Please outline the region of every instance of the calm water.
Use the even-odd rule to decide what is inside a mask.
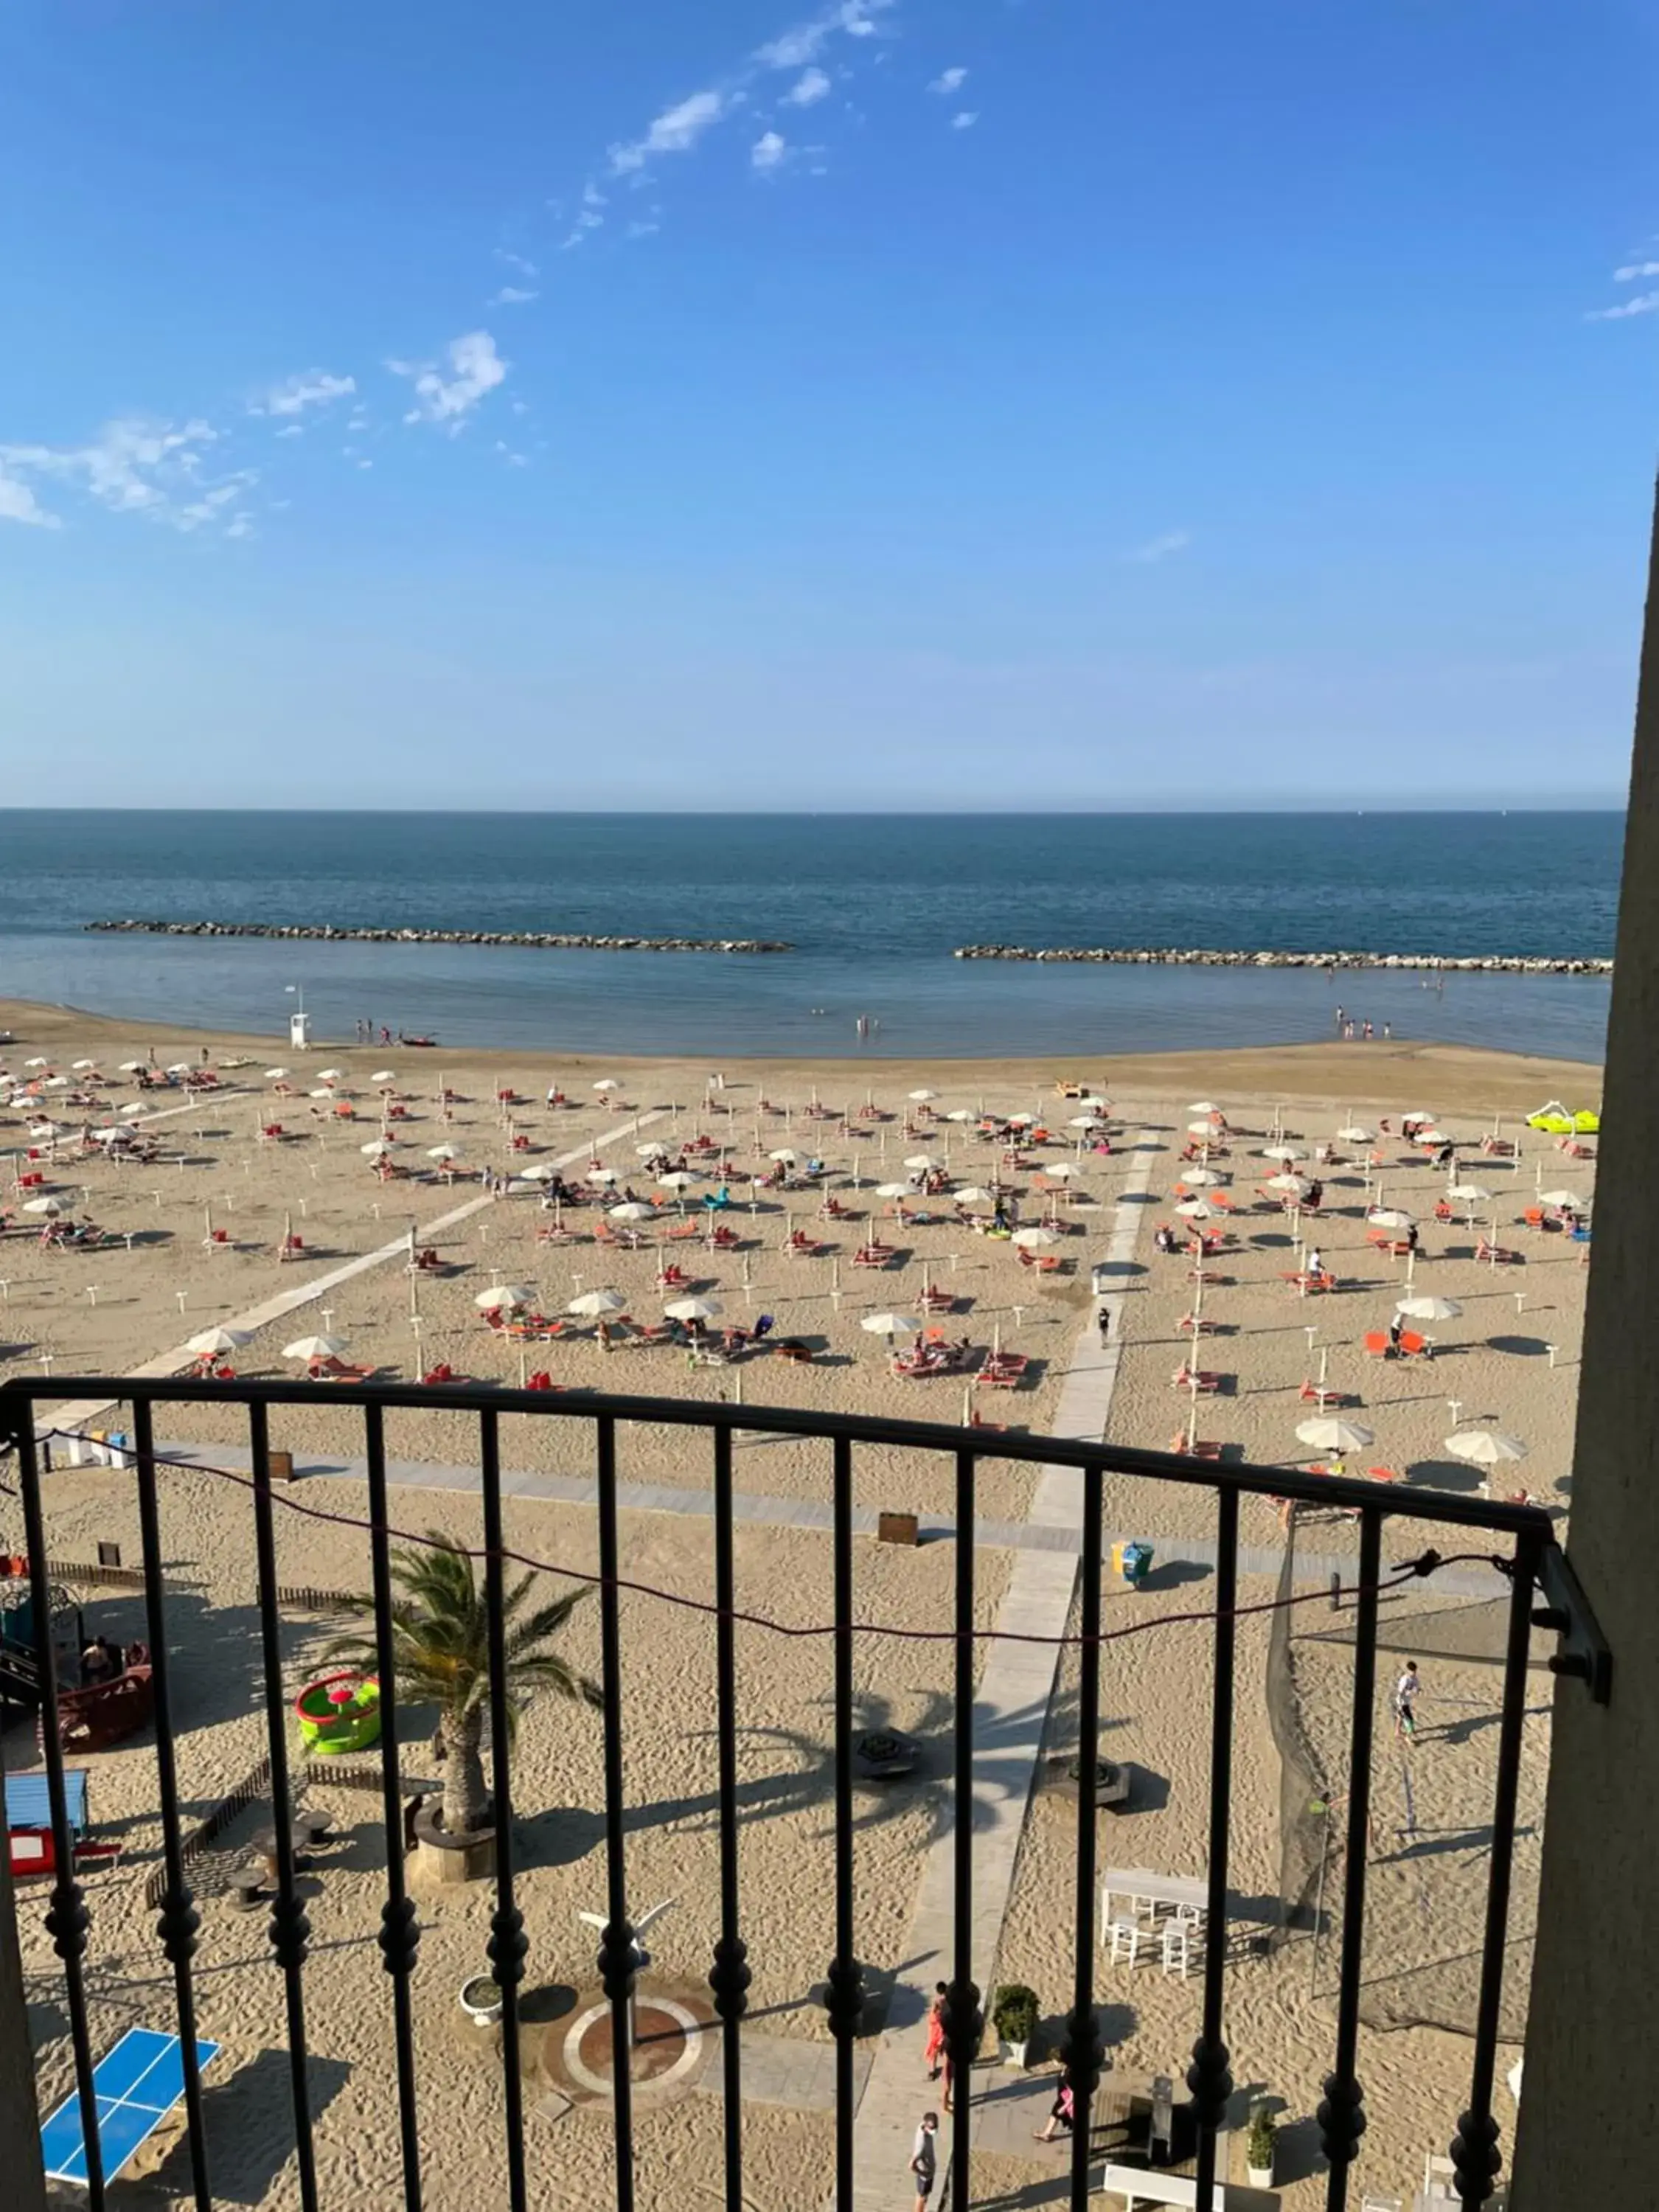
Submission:
[[[973,817],[482,816],[0,811],[0,993],[144,1018],[280,1031],[297,982],[323,1035],[348,1035],[360,1016],[454,1042],[641,1052],[854,1054],[859,1014],[879,1024],[870,1049],[890,1054],[1091,1053],[1297,1041],[1331,1034],[1334,1003],[1405,1035],[1599,1058],[1607,1017],[1607,986],[1583,979],[1465,978],[1425,990],[1416,978],[1191,970],[1042,969],[951,960],[955,944],[994,939],[1030,945],[1165,945],[1468,954],[1600,955],[1612,951],[1622,822],[1617,814]],[[88,938],[85,921],[128,916],[789,939],[795,955],[756,958]]]

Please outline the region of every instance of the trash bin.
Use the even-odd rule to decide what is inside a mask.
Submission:
[[[1111,1288],[1109,1264],[1103,1262],[1095,1264],[1091,1270],[1091,1280],[1092,1295],[1097,1299],[1109,1295]]]
[[[1115,1572],[1130,1587],[1139,1587],[1145,1580],[1151,1569],[1153,1553],[1151,1545],[1141,1542],[1124,1540],[1113,1544],[1111,1553],[1111,1563]]]

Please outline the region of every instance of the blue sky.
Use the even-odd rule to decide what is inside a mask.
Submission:
[[[21,802],[526,805],[988,806],[1618,801],[1625,787],[1659,391],[1659,0],[631,0],[250,8],[220,0],[11,0],[0,28],[0,234],[10,339],[0,358],[0,723]]]

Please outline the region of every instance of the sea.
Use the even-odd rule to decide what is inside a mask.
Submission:
[[[1200,969],[1042,966],[954,960],[966,943],[1561,957],[1605,957],[1613,951],[1624,818],[1618,812],[846,815],[133,811],[0,810],[0,996],[68,1005],[107,1015],[282,1036],[301,997],[320,1040],[350,1040],[360,1019],[452,1044],[626,1054],[974,1057],[1114,1054],[1307,1042],[1334,1036],[1337,1005],[1377,1032],[1597,1061],[1603,1050],[1610,988],[1603,979]],[[127,918],[787,939],[789,955],[665,954],[88,935],[88,921]]]

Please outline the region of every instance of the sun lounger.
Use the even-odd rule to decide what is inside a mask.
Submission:
[[[1224,1448],[1220,1441],[1199,1438],[1190,1440],[1183,1431],[1177,1432],[1169,1446],[1170,1452],[1178,1456],[1192,1458],[1207,1462],[1218,1462]]]
[[[1495,1266],[1523,1264],[1523,1255],[1518,1251],[1491,1244],[1484,1237],[1478,1243],[1474,1256],[1477,1261],[1484,1261]]]
[[[1171,1376],[1171,1387],[1205,1395],[1219,1390],[1222,1376],[1218,1371],[1195,1370],[1184,1364]]]

